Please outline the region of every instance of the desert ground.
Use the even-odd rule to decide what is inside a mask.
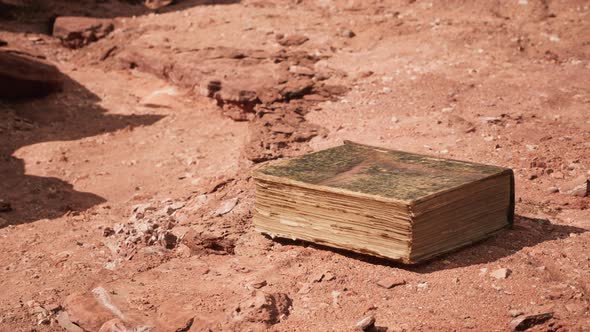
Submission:
[[[32,1],[1,0],[0,9],[0,50],[41,59],[58,67],[64,87],[41,98],[0,99],[0,331],[352,331],[362,329],[369,331],[590,331],[590,198],[571,190],[590,179],[590,1],[573,0],[439,1],[407,0],[310,0],[178,1],[159,8],[129,1]],[[340,144],[345,140],[399,150],[509,167],[515,171],[516,213],[514,226],[485,241],[417,265],[407,265],[304,242],[269,238],[256,232],[252,223],[255,193],[252,172],[271,160],[295,156]]]

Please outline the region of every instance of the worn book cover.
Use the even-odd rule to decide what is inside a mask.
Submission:
[[[302,239],[368,253],[372,251],[369,237],[373,235],[370,229],[372,223],[362,224],[371,211],[347,211],[353,203],[343,203],[338,207],[334,206],[335,201],[359,199],[393,204],[380,206],[381,209],[390,209],[392,215],[400,215],[399,220],[387,220],[390,224],[407,222],[407,239],[408,255],[412,253],[414,243],[435,249],[434,245],[421,243],[429,240],[416,232],[445,232],[441,225],[429,226],[429,224],[444,223],[461,230],[469,237],[461,241],[454,239],[462,234],[447,232],[452,239],[429,236],[432,241],[444,241],[457,247],[484,237],[501,228],[512,224],[514,211],[514,183],[512,170],[500,167],[435,157],[368,146],[346,141],[343,145],[291,159],[273,162],[259,169],[254,176],[258,183],[257,190],[257,211],[253,220],[260,231],[274,235]],[[492,222],[484,216],[504,214],[500,223],[490,229],[472,224],[479,222]],[[362,226],[355,236],[347,239],[341,224],[355,223]],[[298,192],[308,196],[317,196],[315,205],[306,208],[308,202],[302,199],[298,202]],[[368,243],[361,251],[353,241],[361,237]],[[424,258],[436,255],[425,250],[421,253]],[[324,229],[318,225],[326,220],[330,227]],[[291,194],[281,199],[277,199],[285,190]],[[379,249],[381,253],[372,253],[380,256],[392,256]],[[342,220],[337,220],[331,217],[341,212]],[[385,237],[385,233],[377,231],[375,235]],[[372,224],[380,224],[383,220],[373,220]],[[473,235],[469,236],[469,227],[473,228]],[[395,235],[406,235],[404,230]],[[322,214],[332,214],[322,219]],[[465,214],[474,216],[466,219]],[[416,248],[415,253],[421,250]]]

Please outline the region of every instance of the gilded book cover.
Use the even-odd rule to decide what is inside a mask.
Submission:
[[[514,210],[514,183],[512,170],[500,167],[434,157],[345,142],[344,145],[305,155],[297,158],[273,162],[258,170],[254,176],[257,182],[257,195],[254,221],[258,230],[271,235],[305,240],[389,258],[410,262],[422,260],[478,240],[512,223]]]

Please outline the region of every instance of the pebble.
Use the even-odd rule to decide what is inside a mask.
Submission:
[[[327,273],[324,273],[324,279],[322,280],[326,281],[330,281],[336,279],[336,277],[333,273],[329,272],[325,272]]]
[[[307,67],[295,65],[289,67],[289,71],[297,75],[306,76],[314,76],[315,74],[315,72],[311,69]]]
[[[104,237],[108,237],[115,234],[115,230],[113,228],[109,227],[105,227],[103,230],[103,235]]]
[[[512,271],[509,269],[505,268],[501,268],[496,270],[495,270],[490,273],[490,276],[495,278],[498,279],[505,279],[510,275]]]
[[[373,327],[376,321],[375,316],[374,318],[373,314],[362,319],[356,323],[355,328],[358,330],[362,331],[366,331]]]
[[[501,118],[499,117],[480,117],[480,121],[486,123],[491,123],[496,124],[501,122]]]
[[[215,216],[221,216],[226,214],[232,211],[238,203],[238,199],[237,197],[235,198],[229,199],[223,202],[222,204],[214,213]]]
[[[311,285],[310,283],[306,283],[299,289],[298,294],[308,294],[311,290]]]
[[[356,36],[356,35],[352,30],[348,29],[344,29],[340,31],[340,36],[343,37],[348,38],[352,38]]]
[[[337,291],[333,291],[331,292],[332,300],[333,300],[332,303],[334,307],[338,307],[339,303],[339,298],[341,294],[341,292]]]
[[[417,284],[418,291],[419,290],[424,290],[428,288],[428,283],[426,282],[421,282]]]
[[[557,172],[552,173],[550,176],[555,179],[564,179],[565,177],[563,173],[559,171],[555,171]]]
[[[322,281],[324,277],[324,273],[319,273],[317,274],[311,278],[310,282],[320,282]]]
[[[260,280],[251,283],[250,286],[255,289],[259,289],[267,285],[267,284],[266,280]]]
[[[84,330],[77,325],[71,322],[71,321],[67,312],[63,311],[57,316],[57,321],[60,326],[68,332],[84,332]]]
[[[390,289],[396,286],[402,285],[406,284],[406,281],[400,278],[392,277],[387,277],[383,279],[382,279],[377,282],[377,285],[381,287],[386,289]]]
[[[547,193],[554,194],[552,193],[557,193],[559,192],[559,188],[558,188],[554,186],[547,188]]]
[[[517,317],[523,314],[524,313],[520,310],[514,309],[510,310],[509,311],[510,316],[515,317]]]

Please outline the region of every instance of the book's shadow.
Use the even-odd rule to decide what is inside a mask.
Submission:
[[[504,230],[489,238],[478,242],[474,244],[442,255],[421,263],[413,265],[407,265],[390,260],[307,242],[303,245],[331,251],[347,257],[373,264],[400,268],[419,273],[428,273],[437,271],[493,262],[501,258],[509,256],[526,247],[531,247],[544,242],[554,240],[566,238],[572,234],[581,234],[588,230],[573,226],[554,224],[545,219],[537,219],[516,215],[514,224],[512,228]],[[284,239],[280,239],[279,242],[286,245],[292,245],[302,242]]]

